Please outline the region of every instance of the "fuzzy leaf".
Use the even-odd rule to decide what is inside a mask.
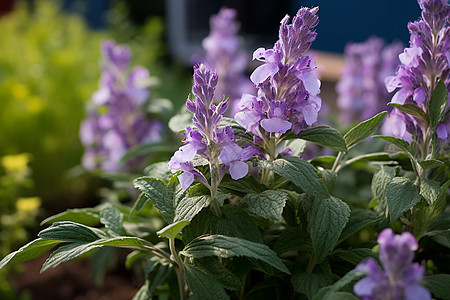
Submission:
[[[387,201],[388,210],[390,217],[391,222],[395,222],[401,215],[405,211],[411,208],[421,200],[421,197],[419,193],[419,188],[415,186],[413,182],[407,178],[403,177],[394,177],[386,186],[385,196]]]
[[[210,257],[206,257],[201,259],[194,259],[194,265],[202,271],[217,281],[225,288],[231,290],[241,290],[241,282],[239,278],[224,267],[219,262],[216,258]]]
[[[440,298],[444,300],[449,300],[450,298],[449,290],[450,282],[450,275],[448,274],[437,274],[433,275],[426,275],[425,278],[426,286],[429,290],[435,297]]]
[[[440,79],[435,89],[432,93],[430,101],[428,110],[430,121],[431,126],[434,130],[440,122],[447,106],[448,98],[448,92],[446,86]]]
[[[294,139],[289,139],[284,141],[280,146],[281,151],[287,148],[290,148],[293,154],[293,156],[297,156],[303,153],[307,143],[306,140],[298,138],[292,138]]]
[[[372,137],[376,138],[380,138],[385,140],[391,143],[406,153],[412,155],[410,156],[414,156],[414,154],[410,144],[406,141],[402,139],[391,136],[375,135]]]
[[[375,222],[378,220],[378,216],[374,212],[370,210],[357,209],[351,211],[350,215],[349,220],[346,225],[339,238],[339,241],[345,240],[347,238],[358,231],[366,226]]]
[[[271,220],[281,221],[283,209],[285,205],[288,198],[286,194],[282,192],[272,190],[268,190],[258,194],[248,194],[243,198],[243,202],[247,204],[250,210],[254,213],[264,218]]]
[[[171,118],[168,123],[169,128],[174,132],[180,132],[184,131],[187,126],[195,127],[194,126],[192,119],[193,115],[189,112],[185,106],[183,106],[178,113]]]
[[[189,196],[187,195],[181,199],[180,198],[175,210],[174,221],[175,222],[183,220],[187,220],[189,221],[193,219],[203,208],[208,206],[211,202],[211,195]]]
[[[99,224],[100,220],[99,211],[95,209],[69,209],[64,212],[51,216],[42,221],[40,225],[50,224],[55,222],[64,221],[71,221],[83,224],[89,226],[95,226]]]
[[[348,286],[348,285],[362,277],[362,273],[352,270],[346,274],[332,285],[320,289],[318,293],[314,296],[313,300],[325,300],[346,299],[353,300],[353,299],[357,300],[358,299],[351,294],[346,298],[344,295],[344,298],[340,297],[340,293],[338,291]],[[349,293],[344,293],[345,295]]]
[[[100,213],[101,219],[100,218],[101,223],[105,225],[108,228],[115,233],[119,235],[123,235],[124,234],[124,230],[122,226],[123,218],[123,214],[116,208],[112,205],[107,203],[106,207],[103,208]]]
[[[305,295],[308,299],[312,299],[315,294],[319,291],[319,289],[330,284],[329,276],[323,274],[313,273],[297,273],[292,276],[291,280],[294,290]]]
[[[346,142],[340,133],[336,129],[326,126],[316,126],[302,131],[299,133],[298,138],[309,141],[340,152],[346,152],[347,150]]]
[[[424,178],[421,180],[420,191],[420,195],[426,200],[429,205],[433,205],[438,198],[440,194],[441,190],[441,188],[438,182],[432,180],[430,179]]]
[[[208,235],[196,238],[186,245],[184,249],[179,253],[186,256],[196,258],[200,258],[212,256],[218,256],[223,258],[227,258],[239,256],[243,256],[260,260],[276,268],[281,271],[289,274],[289,271],[283,263],[279,259],[275,253],[266,245],[234,237],[229,237],[221,235]]]
[[[349,218],[350,214],[350,209],[346,203],[339,199],[331,196],[332,197],[321,199],[305,199],[302,203],[307,216],[308,224],[308,228],[316,257],[316,263],[322,262],[326,257],[329,252],[333,249]]]
[[[419,160],[418,162],[419,164],[424,170],[438,166],[443,166],[444,164],[443,162],[439,160],[435,160],[431,159],[432,160]]]
[[[105,233],[99,229],[76,223],[68,221],[61,222],[57,222],[53,223],[50,227],[43,230],[38,234],[39,237],[45,239],[72,242],[88,243],[102,238],[106,237]]]
[[[169,239],[174,239],[180,233],[182,229],[188,225],[189,225],[190,222],[186,220],[182,220],[169,225],[158,231],[157,234],[159,236],[165,237]]]
[[[423,120],[428,124],[429,122],[429,118],[427,114],[418,105],[411,103],[400,104],[396,103],[389,103],[387,104],[393,106],[396,108],[406,113],[417,117],[422,119]]]
[[[377,201],[384,207],[386,207],[385,198],[385,192],[387,184],[392,181],[392,180],[395,176],[396,172],[396,168],[392,167],[382,166],[380,170],[374,175],[372,181],[371,186],[372,196],[379,200]]]
[[[189,288],[193,294],[190,298],[195,299],[219,299],[230,299],[220,284],[214,279],[193,265],[185,264],[184,267],[184,277],[187,284]]]
[[[280,236],[276,241],[273,248],[275,252],[279,255],[292,250],[299,251],[297,250],[310,252],[313,250],[311,240],[298,228],[291,227],[293,228],[287,228],[281,232]]]
[[[89,243],[83,243],[77,242],[75,243],[68,244],[60,247],[54,251],[52,253],[41,268],[40,273],[44,272],[50,268],[54,268],[60,264],[71,260],[81,256],[90,252],[97,248],[101,248],[103,246]]]
[[[358,124],[349,130],[344,136],[345,142],[346,140],[347,150],[350,150],[351,148],[367,138],[379,127],[384,119],[387,113],[388,112],[384,111],[371,118]]]

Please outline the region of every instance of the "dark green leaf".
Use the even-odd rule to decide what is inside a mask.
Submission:
[[[384,111],[371,118],[358,124],[349,130],[344,136],[345,142],[346,140],[347,150],[350,150],[351,148],[367,138],[379,127],[384,119],[387,113],[388,112]]]
[[[450,229],[446,229],[442,230],[437,230],[428,232],[424,235],[430,237],[435,241],[440,244],[448,248],[450,248]]]
[[[448,98],[448,92],[446,86],[440,79],[435,89],[432,93],[428,109],[431,127],[435,129],[440,122],[447,106]]]
[[[208,275],[193,265],[185,264],[184,267],[184,277],[187,284],[189,288],[193,294],[192,299],[200,299],[198,300],[207,299],[229,299],[229,297],[225,291],[219,283]]]
[[[441,188],[438,182],[432,180],[430,179],[424,178],[421,180],[420,191],[420,195],[426,200],[429,205],[433,205],[435,203],[438,198],[441,191]]]
[[[385,201],[385,192],[387,184],[392,181],[392,180],[395,176],[396,172],[396,168],[394,167],[381,166],[381,169],[374,175],[372,180],[371,187],[372,194],[377,200],[378,198],[378,203],[382,205],[385,209],[387,205]]]
[[[336,129],[326,126],[317,126],[301,131],[297,137],[329,148],[335,150],[339,152],[346,152],[347,150],[346,142],[340,133]]]
[[[280,255],[288,251],[304,251],[309,252],[313,250],[311,240],[298,228],[287,228],[281,232],[280,237],[276,241],[273,248],[276,253]]]
[[[380,138],[389,142],[394,145],[398,148],[406,153],[411,155],[414,156],[411,146],[408,142],[402,139],[391,136],[375,135],[372,137],[376,138]]]
[[[133,300],[146,300],[151,299],[151,295],[149,291],[148,286],[149,286],[148,281],[145,281],[145,282],[138,291],[132,299]]]
[[[352,270],[332,285],[327,287],[321,288],[318,293],[314,296],[313,300],[334,300],[336,295],[339,290],[340,290],[362,277],[361,273],[355,270]],[[347,298],[350,299],[356,299],[354,298]]]
[[[289,273],[289,271],[272,250],[266,245],[234,237],[229,237],[221,235],[210,235],[206,236],[202,236],[195,239],[188,243],[180,254],[182,254],[189,257],[200,258],[211,256],[217,256],[227,258],[239,256],[243,256],[260,260],[286,273]]]
[[[271,190],[267,190],[259,194],[248,194],[243,198],[243,202],[247,204],[250,210],[254,213],[264,218],[271,220],[281,221],[283,209],[286,203],[287,199],[287,195],[282,192]]]
[[[329,276],[324,274],[312,273],[297,273],[292,276],[291,280],[294,290],[305,295],[308,299],[312,299],[319,289],[332,283],[330,281]]]
[[[442,161],[438,160],[419,160],[418,162],[419,164],[424,170],[438,166],[441,166],[445,164]]]
[[[386,185],[385,196],[386,198],[391,222],[395,222],[401,215],[405,211],[411,208],[421,200],[421,197],[419,193],[419,188],[415,186],[413,182],[407,178],[403,177],[395,177]]]
[[[195,259],[193,264],[206,274],[213,278],[217,281],[225,288],[231,290],[241,290],[241,282],[239,278],[221,265],[216,258],[210,257],[206,257],[201,259]]]
[[[440,298],[444,300],[449,300],[450,298],[449,290],[450,284],[450,275],[448,274],[437,274],[433,275],[426,275],[425,278],[426,286],[428,289],[435,297]]]
[[[263,192],[268,188],[263,184],[258,181],[258,180],[251,176],[247,176],[243,178],[238,180],[234,180],[227,176],[226,175],[220,184],[220,188],[224,189],[232,193],[243,197],[246,194],[250,193],[257,194]]]
[[[318,166],[322,167],[326,169],[331,169],[336,158],[335,156],[320,156],[310,160],[310,163],[314,166],[318,167]]]
[[[346,225],[339,238],[339,242],[340,241],[344,240],[364,227],[377,221],[378,217],[375,212],[370,210],[356,209],[351,211],[348,223]]]
[[[53,223],[50,227],[43,230],[38,234],[39,237],[44,239],[64,241],[71,242],[75,242],[86,243],[90,242],[106,237],[105,233],[98,229],[81,224],[76,223],[68,221],[64,221],[62,222],[57,222]]]
[[[49,217],[42,221],[41,224],[42,225],[48,224],[61,221],[71,221],[83,224],[89,226],[95,226],[99,224],[100,220],[99,211],[94,209],[69,209],[64,212]]]
[[[211,202],[211,195],[192,196],[186,195],[181,199],[180,198],[175,210],[174,221],[175,222],[183,220],[187,220],[189,221],[193,219],[203,208],[208,206]]]
[[[182,220],[169,225],[168,225],[159,231],[157,233],[158,236],[167,237],[165,238],[171,239],[175,239],[177,235],[181,232],[182,229],[188,225],[189,225],[190,222],[187,220]]]
[[[17,263],[26,261],[34,259],[47,252],[56,245],[60,243],[60,241],[40,239],[40,238],[32,241],[22,247],[16,251],[13,252],[4,257],[0,262],[0,270],[9,263]]]
[[[344,250],[336,252],[335,255],[336,256],[344,260],[349,262],[354,265],[356,265],[366,258],[375,256],[373,255],[372,249],[366,248],[356,248],[354,249]]]
[[[211,223],[215,221],[216,217],[213,212],[209,209],[204,209],[192,219],[189,225],[182,229],[182,234],[183,240],[185,244],[197,237],[206,234],[211,234]]]
[[[286,157],[272,161],[260,161],[260,165],[262,168],[271,170],[281,176],[291,181],[302,189],[306,193],[316,198],[321,199],[329,197],[327,189],[323,182],[319,179],[316,173],[316,169],[312,165],[298,157]]]
[[[337,179],[337,173],[328,169],[324,169],[321,167],[319,167],[318,170],[318,174],[319,176],[323,181],[330,192],[334,191],[336,185]]]
[[[339,199],[331,196],[330,198],[316,199],[311,198],[303,200],[303,206],[307,216],[308,224],[308,228],[314,249],[316,258],[316,263],[320,263],[325,259],[327,255],[334,247],[350,216],[350,209],[346,203]]]
[[[124,234],[124,230],[122,226],[123,218],[123,214],[116,208],[112,205],[108,204],[101,210],[100,214],[101,220],[100,218],[101,223],[111,230],[113,232],[119,235],[123,235]]]
[[[77,242],[78,243],[73,243],[64,245],[53,251],[42,267],[40,271],[42,273],[50,268],[54,268],[60,264],[71,260],[81,256],[90,252],[103,246],[99,245],[95,245],[90,243],[86,244]]]
[[[418,105],[411,103],[400,104],[396,103],[389,103],[387,104],[393,106],[396,108],[406,113],[417,117],[422,119],[423,120],[428,124],[429,123],[429,119],[426,113]]]

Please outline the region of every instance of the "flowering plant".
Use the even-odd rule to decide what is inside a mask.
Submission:
[[[402,119],[413,138],[409,141],[393,136],[375,136],[391,143],[384,152],[355,155],[353,149],[373,134],[383,122],[387,112],[383,111],[355,125],[344,134],[330,127],[316,125],[322,101],[319,96],[321,83],[312,73],[316,63],[306,53],[316,36],[319,8],[300,8],[290,23],[288,15],[281,22],[278,40],[271,49],[258,48],[252,57],[263,62],[250,76],[257,94],[243,94],[239,103],[239,110],[234,119],[223,117],[229,101],[214,93],[218,82],[218,74],[201,63],[194,67],[192,94],[185,103],[192,122],[185,124],[183,117],[175,116],[170,122],[170,128],[179,128],[184,137],[183,144],[168,161],[158,162],[146,168],[146,175],[133,180],[133,184],[141,193],[132,206],[110,201],[89,209],[70,210],[47,219],[42,223],[51,225],[40,232],[38,238],[2,259],[0,266],[33,258],[54,249],[41,271],[106,247],[115,247],[133,250],[127,257],[126,265],[140,264],[146,280],[134,298],[169,297],[175,299],[357,299],[429,299],[431,294],[437,297],[448,297],[446,289],[450,281],[444,257],[448,258],[448,155],[440,124],[447,123],[447,89],[445,84],[448,72],[447,25],[448,7],[441,0],[419,0],[423,19],[410,25],[412,44],[399,58],[402,63],[395,76],[385,80],[389,89],[401,87],[391,104],[402,113]],[[355,203],[347,200],[348,193],[339,193],[338,188],[344,170],[368,170],[371,201]],[[306,140],[335,151],[335,156],[320,156],[306,162],[301,156]],[[383,270],[374,259],[378,251]]]

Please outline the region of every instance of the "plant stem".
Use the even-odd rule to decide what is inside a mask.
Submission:
[[[331,171],[337,172],[340,168],[338,168],[340,162],[344,154],[344,152],[339,152],[338,155],[337,155],[333,165]]]
[[[176,272],[179,289],[180,296],[180,300],[182,300],[186,299],[185,290],[185,284],[183,272],[183,268],[184,264],[175,247],[175,238],[170,238],[169,241],[169,245],[170,251],[176,262],[178,266],[175,266],[175,270]]]

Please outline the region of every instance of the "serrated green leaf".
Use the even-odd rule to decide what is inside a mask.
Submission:
[[[423,170],[426,170],[435,167],[444,165],[444,163],[442,161],[438,160],[430,159],[432,160],[419,160],[418,162],[420,166],[421,166]]]
[[[363,276],[361,273],[355,270],[351,270],[345,275],[332,285],[320,289],[318,293],[314,296],[313,300],[334,300],[336,295],[336,294],[340,294],[337,292],[352,283],[352,282],[357,280]],[[353,298],[348,298],[351,299],[355,299]]]
[[[402,105],[403,104],[395,103],[389,103],[387,104],[393,106],[401,111],[406,113],[417,117],[422,119],[423,120],[428,124],[429,123],[429,119],[427,114],[417,105],[413,103],[406,103]]]
[[[437,274],[433,275],[426,275],[424,278],[425,283],[427,288],[435,297],[440,298],[444,300],[449,300],[450,298],[449,290],[450,284],[450,275],[448,274]]]
[[[435,89],[432,93],[431,98],[429,103],[428,112],[431,126],[434,130],[440,122],[447,106],[448,98],[448,92],[446,86],[440,79]]]
[[[350,209],[346,203],[339,199],[332,196],[328,198],[318,199],[307,198],[302,202],[308,221],[308,229],[314,249],[316,261],[316,263],[322,262],[334,247],[350,216]]]
[[[122,226],[123,218],[123,214],[116,208],[111,204],[108,203],[101,211],[100,214],[101,219],[100,220],[102,224],[113,232],[119,235],[123,235],[124,234],[124,230]]]
[[[308,236],[298,228],[287,228],[282,231],[279,237],[275,242],[273,250],[279,255],[291,250],[299,251],[303,251],[310,252],[313,250],[311,241]]]
[[[292,276],[291,281],[295,291],[304,294],[308,299],[312,299],[314,295],[318,292],[319,289],[332,283],[328,275],[316,273],[297,273]]]
[[[356,145],[370,136],[381,124],[384,119],[387,113],[388,112],[384,111],[371,118],[358,124],[349,130],[344,136],[345,142],[346,140],[347,150],[349,150]]]
[[[9,254],[3,258],[0,262],[0,270],[6,265],[10,263],[18,263],[34,259],[47,252],[56,245],[60,243],[60,241],[51,240],[47,240],[39,238],[30,242],[23,246],[19,249]]]
[[[372,137],[376,138],[380,138],[389,142],[394,145],[398,148],[406,153],[411,155],[414,156],[414,154],[410,144],[406,141],[402,139],[391,136],[375,135]]]
[[[150,165],[145,168],[144,172],[147,176],[161,180],[167,183],[173,175],[169,168],[167,167],[168,161],[162,161]]]
[[[336,129],[326,126],[317,126],[301,131],[297,137],[323,146],[340,152],[346,152],[347,150],[346,142],[340,133]]]
[[[387,206],[385,199],[385,192],[387,184],[392,181],[392,180],[395,176],[396,172],[396,168],[392,167],[382,166],[380,170],[373,176],[371,186],[372,195],[377,199],[378,199],[378,203],[384,207],[382,208],[386,208]]]
[[[267,190],[259,194],[248,194],[243,198],[243,202],[247,204],[250,210],[254,213],[264,218],[271,220],[281,221],[283,209],[285,205],[288,198],[286,194],[282,192],[271,190]]]
[[[186,220],[182,220],[171,224],[170,224],[165,227],[157,232],[157,236],[165,237],[169,239],[174,239],[180,233],[183,228],[187,226],[190,222]]]
[[[218,282],[196,267],[192,265],[185,264],[183,269],[184,271],[184,277],[187,284],[189,288],[193,294],[192,298],[201,300],[202,299],[230,299],[223,288]]]
[[[327,188],[330,192],[334,191],[336,185],[337,179],[337,173],[328,169],[324,169],[320,167],[318,169],[318,174],[325,184]]]
[[[65,221],[61,222],[57,222],[53,223],[50,227],[43,230],[38,234],[39,237],[44,239],[64,241],[71,242],[75,242],[86,243],[90,242],[106,237],[105,233],[99,229],[76,223],[69,221]]]
[[[260,260],[272,266],[281,271],[289,274],[289,271],[272,250],[266,245],[234,237],[229,237],[221,235],[208,235],[196,238],[186,245],[184,249],[179,253],[185,256],[196,258],[201,258],[211,256],[217,256],[225,258],[229,258],[239,256],[243,256]]]
[[[50,224],[55,222],[66,221],[71,221],[83,224],[89,226],[95,226],[99,224],[100,220],[99,211],[94,209],[90,209],[69,209],[64,212],[51,216],[42,221],[40,225]]]
[[[262,168],[271,170],[281,176],[291,181],[302,189],[307,194],[319,199],[326,198],[329,196],[326,186],[318,177],[316,173],[316,170],[312,165],[298,157],[286,157],[272,161],[260,161],[259,163]]]
[[[419,188],[415,186],[413,182],[407,178],[403,177],[394,177],[386,186],[385,195],[386,199],[391,222],[395,222],[401,215],[402,213],[411,208],[421,200],[421,197],[419,193]]]
[[[77,242],[65,245],[64,245],[53,251],[42,267],[40,273],[44,272],[50,268],[54,268],[60,264],[74,259],[90,252],[97,248],[101,248],[103,246],[89,243],[84,243]]]
[[[429,205],[433,205],[437,200],[441,191],[441,188],[438,182],[432,180],[430,179],[424,178],[421,180],[420,191],[420,195],[426,200]]]
[[[220,184],[220,188],[224,189],[233,193],[239,196],[245,196],[245,194],[252,193],[257,194],[263,192],[268,188],[263,184],[258,181],[258,180],[251,176],[247,176],[241,179],[237,180],[232,180],[230,176],[225,176]]]
[[[366,258],[370,257],[374,257],[374,255],[372,251],[372,249],[366,248],[356,248],[354,249],[344,250],[336,252],[335,256],[340,258],[351,263],[351,264],[356,265]]]
[[[208,206],[211,202],[211,195],[192,196],[186,195],[179,200],[175,209],[174,216],[174,222],[185,220],[191,221],[203,208]]]
[[[361,229],[368,225],[376,222],[379,218],[376,213],[370,210],[362,209],[356,209],[351,211],[349,219],[339,238],[339,242],[340,241],[344,240]]]
[[[213,278],[218,282],[225,288],[231,290],[241,290],[241,282],[239,278],[224,267],[218,262],[218,260],[212,257],[206,257],[201,259],[194,259],[194,265],[202,271],[209,276]]]

